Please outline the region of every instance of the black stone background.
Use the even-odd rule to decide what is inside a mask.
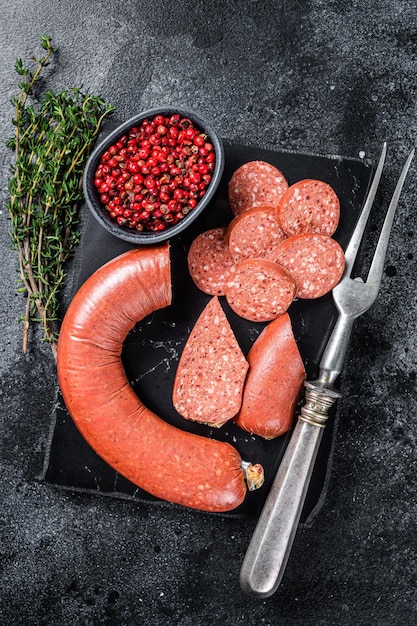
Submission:
[[[44,86],[56,90],[80,84],[115,104],[120,120],[153,106],[176,103],[196,109],[210,119],[224,138],[283,149],[377,159],[385,139],[390,149],[369,233],[374,241],[401,166],[415,142],[416,108],[417,9],[413,1],[302,1],[125,2],[0,0],[1,17],[0,40],[0,208],[1,318],[0,401],[1,462],[0,535],[0,625],[211,625],[412,625],[416,623],[416,412],[415,401],[417,354],[414,341],[416,264],[415,163],[411,168],[392,233],[380,295],[374,307],[356,323],[347,360],[334,457],[326,498],[312,525],[299,529],[281,587],[271,599],[257,600],[242,594],[238,580],[240,566],[254,526],[254,519],[211,516],[176,507],[160,506],[57,489],[41,479],[56,391],[55,366],[47,348],[33,335],[27,356],[20,352],[22,298],[15,294],[18,261],[7,236],[7,183],[12,156],[3,143],[13,132],[10,99],[16,92],[15,59],[39,54],[39,34],[50,34],[60,51],[48,71]],[[68,294],[77,275],[73,266],[68,277]]]

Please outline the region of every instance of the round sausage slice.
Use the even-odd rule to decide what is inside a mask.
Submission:
[[[187,258],[189,271],[191,277],[198,288],[209,295],[218,296],[224,295],[224,286],[229,277],[230,273],[234,268],[234,262],[229,250],[226,235],[227,231],[227,227],[219,227],[208,230],[202,233],[195,238],[190,247]]]
[[[278,245],[269,258],[287,269],[295,278],[297,285],[297,297],[305,299],[319,298],[329,292],[341,279],[344,271],[345,263],[344,252],[336,240],[328,236],[317,234],[303,234],[290,237]]]
[[[270,321],[285,313],[295,297],[296,291],[296,283],[294,277],[283,267],[267,259],[247,259],[238,265],[226,285],[226,298],[229,305],[234,312],[245,319],[256,322],[263,322]]]
[[[262,161],[250,161],[240,166],[233,174],[229,182],[228,189],[228,197],[231,210],[235,216],[255,206],[271,205],[275,207],[277,206],[284,192],[288,187],[288,183],[281,171],[269,163]]]
[[[275,212],[275,208],[270,206],[262,206],[260,207],[254,207],[235,217],[229,225],[227,233],[227,238],[229,249],[233,259],[237,263],[248,258],[266,258],[277,245],[287,237],[280,227],[276,218]]]
[[[277,219],[282,229],[289,237],[297,234],[316,233],[330,236],[334,234],[338,225],[340,217],[340,202],[333,188],[323,181],[311,179],[304,179],[290,186],[283,195],[277,209]]]

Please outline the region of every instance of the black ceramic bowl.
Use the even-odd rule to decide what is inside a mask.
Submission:
[[[90,210],[99,223],[109,232],[116,237],[134,244],[145,245],[160,243],[172,238],[185,230],[190,224],[196,220],[207,207],[216,191],[220,182],[224,167],[224,149],[221,141],[211,124],[194,112],[178,107],[166,106],[147,110],[133,117],[119,126],[110,134],[95,148],[88,161],[85,169],[83,181],[83,188],[86,201]],[[133,127],[137,127],[144,119],[151,119],[158,114],[169,116],[177,113],[183,118],[187,118],[193,122],[194,126],[207,135],[214,148],[215,156],[215,165],[211,180],[203,196],[195,207],[180,221],[173,225],[168,225],[164,230],[153,232],[144,231],[140,232],[117,224],[110,216],[100,199],[100,195],[94,184],[95,174],[102,155],[106,151]]]

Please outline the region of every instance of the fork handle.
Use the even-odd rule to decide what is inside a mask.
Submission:
[[[342,312],[340,312],[321,358],[320,365],[319,381],[323,385],[331,389],[342,370],[344,361],[349,343],[355,317],[349,316]]]
[[[260,516],[243,562],[240,575],[240,583],[243,590],[250,595],[260,598],[269,597],[275,592],[281,581],[289,556],[301,514],[327,417],[327,412],[337,397],[306,385],[306,400],[269,493]]]

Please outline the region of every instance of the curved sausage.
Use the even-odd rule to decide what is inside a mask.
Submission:
[[[288,237],[299,234],[314,233],[332,236],[336,230],[340,217],[340,202],[335,192],[331,186],[323,181],[311,179],[306,179],[297,182],[290,186],[282,196],[276,210],[277,219],[282,229]]]
[[[231,256],[236,263],[248,258],[265,258],[270,252],[275,247],[287,237],[280,227],[275,215],[275,208],[270,206],[259,206],[250,208],[234,218],[230,223],[227,232],[227,240]]]
[[[230,273],[234,268],[234,262],[230,253],[226,237],[227,227],[217,227],[204,232],[197,236],[193,241],[190,247],[187,258],[189,273],[195,284],[200,290],[210,295],[217,296],[224,295],[224,286],[229,277]]]
[[[319,298],[329,292],[341,279],[344,271],[345,263],[344,252],[336,240],[328,236],[317,234],[301,234],[289,238],[282,242],[271,254],[269,258],[286,268],[295,278],[297,285],[297,297],[307,299]]]
[[[272,165],[266,162],[257,160],[245,163],[238,168],[233,174],[228,185],[228,197],[230,208],[235,216],[255,206],[270,205],[276,207],[280,200],[282,195],[288,187],[288,183],[281,171]]]
[[[241,405],[243,388],[248,368],[248,364],[243,354],[217,297],[212,297],[200,315],[190,334],[182,352],[176,373],[173,389],[173,404],[177,411],[186,419],[207,424],[214,427],[220,427],[237,414]]]
[[[70,305],[63,321],[59,338],[57,363],[59,382],[67,408],[80,432],[92,448],[113,468],[139,487],[159,498],[193,508],[211,511],[226,511],[237,507],[244,499],[246,491],[240,456],[232,445],[182,431],[167,423],[143,405],[128,382],[121,360],[123,340],[136,323],[158,309],[168,306],[171,301],[170,259],[168,245],[136,249],[119,256],[97,270],[80,288]]]
[[[253,344],[248,354],[249,370],[245,385],[241,409],[235,420],[236,424],[248,432],[270,439],[280,436],[289,430],[294,422],[296,405],[300,397],[302,385],[305,378],[305,369],[293,333],[289,315],[285,313],[267,325]]]
[[[263,322],[270,321],[285,313],[295,297],[297,287],[294,277],[283,267],[274,262],[267,259],[247,259],[239,264],[226,285],[226,300],[233,311],[244,319],[256,322]]]

